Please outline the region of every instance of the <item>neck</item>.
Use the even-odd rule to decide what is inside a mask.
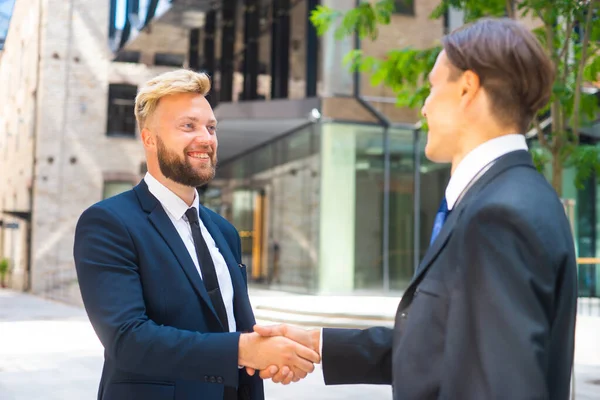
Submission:
[[[166,177],[161,173],[159,168],[151,168],[148,165],[148,172],[158,181],[174,193],[185,202],[188,206],[192,205],[196,195],[196,189],[193,187],[183,185],[176,182]]]
[[[477,147],[490,140],[503,136],[516,133],[518,132],[518,130],[512,129],[489,129],[489,127],[486,129],[482,128],[469,132],[465,132],[462,134],[458,143],[457,150],[452,158],[451,175],[466,156]],[[488,132],[484,135],[476,132]]]

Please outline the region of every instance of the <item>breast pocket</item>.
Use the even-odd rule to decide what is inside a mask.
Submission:
[[[447,288],[443,282],[431,279],[425,279],[418,285],[411,303],[398,317],[403,320],[402,324],[405,328],[405,334],[409,335],[415,335],[416,338],[423,334],[438,346],[444,341],[449,305],[449,296]]]
[[[147,382],[125,381],[123,382],[115,382],[109,384],[104,394],[103,399],[110,400],[173,400],[175,396],[175,384],[164,382]]]

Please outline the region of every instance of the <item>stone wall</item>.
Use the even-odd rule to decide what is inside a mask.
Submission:
[[[2,174],[0,181],[0,199],[3,210],[18,208],[29,210],[29,187],[33,189],[32,229],[32,292],[76,303],[80,301],[72,255],[74,229],[82,211],[102,199],[104,182],[112,176],[129,177],[133,184],[140,178],[140,165],[144,160],[143,148],[138,138],[106,137],[109,83],[141,84],[155,75],[174,68],[114,62],[108,43],[109,8],[106,3],[93,0],[48,0],[42,2],[41,24],[38,20],[38,8],[18,0],[8,36],[6,50],[0,64],[0,98],[3,120],[0,126],[0,163]],[[5,256],[13,246],[6,228],[0,237],[5,239],[0,247]],[[16,247],[25,253],[18,259],[24,272],[27,248],[24,234]],[[14,287],[23,286],[14,278]],[[159,46],[152,51],[165,50]],[[39,65],[39,84],[36,77]]]
[[[16,1],[6,43],[0,64],[0,212],[8,212],[13,211],[26,212],[30,210],[30,192],[32,180],[34,141],[36,126],[36,92],[38,77],[37,60],[39,49],[39,36],[36,27],[39,23],[40,13],[40,6],[33,6],[22,1]],[[11,270],[9,280],[10,286],[19,289],[25,288],[27,280],[26,269],[27,259],[26,236],[28,225],[24,220],[0,213],[0,218],[4,224],[4,228],[0,228],[0,258],[9,258]],[[7,229],[13,224],[18,224],[18,228]]]

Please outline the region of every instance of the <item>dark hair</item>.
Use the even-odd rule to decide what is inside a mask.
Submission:
[[[460,72],[452,76],[456,78],[465,71],[469,70],[477,74],[484,89],[489,96],[495,116],[501,121],[516,125],[525,134],[535,114],[548,103],[551,95],[555,72],[553,63],[535,36],[525,26],[509,18],[497,19],[485,18],[457,29],[443,38],[442,43],[448,59]]]

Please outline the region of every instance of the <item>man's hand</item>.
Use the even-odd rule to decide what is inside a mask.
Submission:
[[[245,366],[249,374],[253,375],[255,370],[262,370],[265,375],[275,375],[278,371],[282,375],[286,374],[282,380],[287,379],[290,381],[296,376],[304,377],[314,370],[314,363],[320,362],[320,356],[314,350],[281,335],[268,335],[262,336],[256,333],[241,334],[239,344],[238,365]]]
[[[254,325],[254,331],[265,337],[284,336],[311,349],[318,354],[320,346],[320,330],[316,329],[312,330],[306,330],[284,324],[279,325],[267,326]],[[281,383],[285,385],[291,382],[297,382],[307,376],[307,372],[290,369],[287,365],[280,368],[275,365],[270,365],[268,369],[262,369],[259,376],[263,379],[271,379],[276,383]],[[252,376],[255,372],[251,368],[246,371]]]

